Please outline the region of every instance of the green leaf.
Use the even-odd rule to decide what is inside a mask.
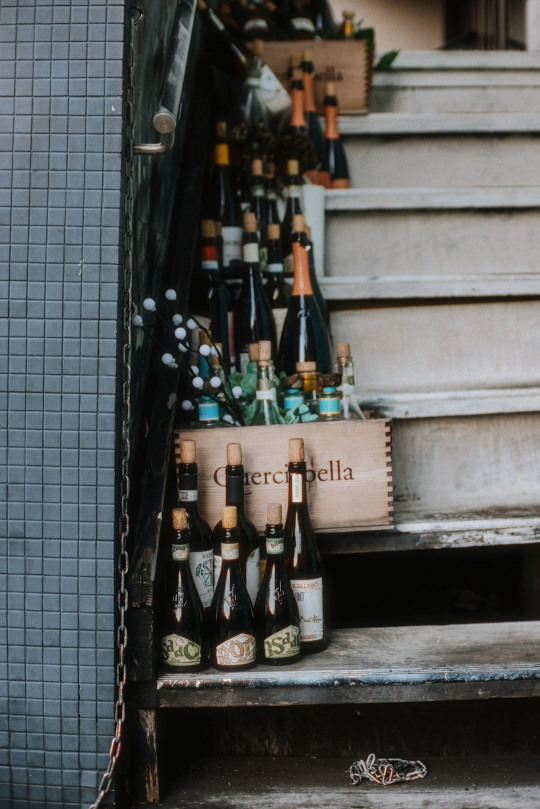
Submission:
[[[309,413],[301,416],[301,421],[304,422],[311,422],[317,420],[317,416],[318,415]]]
[[[400,51],[396,50],[392,50],[382,54],[374,69],[376,71],[385,71],[389,70],[398,55],[399,55]]]

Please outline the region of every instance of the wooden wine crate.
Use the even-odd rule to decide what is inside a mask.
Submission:
[[[367,114],[369,110],[372,79],[372,58],[371,49],[366,40],[340,40],[298,41],[266,42],[264,52],[265,61],[283,84],[287,86],[287,73],[290,56],[297,54],[301,57],[305,50],[311,50],[315,69],[314,92],[317,110],[322,113],[326,82],[335,82],[339,108],[341,114]]]
[[[245,512],[262,534],[266,521],[266,505],[271,502],[281,502],[286,513],[288,498],[287,470],[289,438],[304,437],[307,469],[307,489],[311,517],[316,531],[327,533],[341,531],[390,528],[393,524],[393,502],[391,456],[391,421],[374,415],[363,421],[352,421],[254,427],[220,428],[209,430],[175,430],[175,455],[178,464],[181,438],[196,440],[199,475],[199,511],[212,527],[220,519],[225,500],[226,445],[231,442],[241,443],[245,473]]]

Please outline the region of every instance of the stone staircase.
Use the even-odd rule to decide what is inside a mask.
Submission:
[[[520,544],[538,539],[540,522],[536,514],[540,484],[540,180],[540,57],[533,53],[401,53],[390,71],[375,75],[370,116],[341,116],[340,126],[350,160],[353,189],[327,192],[326,263],[322,289],[331,306],[334,339],[351,343],[361,401],[394,418],[394,472],[397,527],[405,534],[424,535],[424,544],[445,529],[467,544],[510,543],[516,530]]]

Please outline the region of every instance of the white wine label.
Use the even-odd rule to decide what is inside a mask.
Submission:
[[[278,308],[272,309],[272,315],[273,313],[276,329],[276,339],[279,346],[279,344],[284,325],[288,310],[285,306],[284,308]]]
[[[252,604],[254,604],[257,596],[259,581],[260,549],[257,547],[248,557],[246,563],[246,587]]]
[[[260,92],[261,100],[267,110],[273,114],[276,114],[281,112],[290,110],[291,104],[290,97],[285,88],[280,82],[273,71],[266,64],[261,68],[260,85]]]
[[[274,386],[270,389],[266,390],[256,390],[256,400],[266,400],[276,402],[277,400],[276,390]]]
[[[179,490],[179,498],[180,502],[193,502],[198,500],[198,489],[192,490]]]
[[[290,477],[291,483],[292,503],[302,503],[302,475],[297,473],[291,473]]]
[[[268,263],[268,272],[270,273],[281,274],[283,273],[283,263],[281,262],[270,262],[272,263]]]
[[[221,543],[221,555],[224,560],[234,560],[239,558],[239,543]]]
[[[180,667],[198,665],[201,661],[201,646],[193,641],[179,635],[170,634],[165,636],[161,640],[161,658],[163,662],[170,666]]]
[[[243,246],[243,253],[242,253],[244,262],[249,263],[259,263],[259,247],[258,243],[254,242],[249,242]]]
[[[227,640],[216,646],[216,664],[223,666],[239,666],[254,662],[256,654],[256,642],[253,636],[246,633],[242,633]]]
[[[207,403],[202,403],[199,399],[198,408],[199,421],[214,420],[219,420],[219,407],[217,403],[212,401]]]
[[[213,559],[213,563],[214,577],[213,588],[215,592],[215,588],[216,589],[220,574],[222,565],[222,557],[214,554]]]
[[[315,25],[311,19],[307,17],[298,17],[291,19],[291,24],[294,29],[298,31],[305,31],[311,33],[315,33],[316,31]]]
[[[190,557],[190,567],[197,591],[201,601],[203,608],[209,607],[212,600],[213,592],[213,553],[211,549],[206,551],[196,552],[191,552]]]
[[[243,231],[241,227],[236,227],[227,226],[222,227],[223,249],[223,263],[226,268],[234,261],[242,261],[242,237]]]
[[[189,544],[172,544],[172,558],[177,561],[189,559],[190,555],[190,548]]]
[[[267,554],[278,554],[284,552],[284,540],[283,536],[278,538],[266,538],[266,550]]]
[[[292,579],[291,584],[298,605],[300,616],[300,638],[301,642],[312,641],[323,639],[323,585],[322,578],[308,580]]]
[[[300,649],[300,631],[298,627],[293,625],[289,625],[283,629],[267,637],[264,642],[264,657],[270,659],[291,657],[297,655]]]

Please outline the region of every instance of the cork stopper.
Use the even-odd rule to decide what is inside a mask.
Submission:
[[[280,525],[282,522],[282,503],[269,503],[267,506],[267,525]]]
[[[251,167],[251,172],[252,176],[258,176],[263,175],[263,161],[257,157],[256,159],[252,160]]]
[[[268,240],[280,240],[280,225],[277,223],[270,223],[268,226]]]
[[[252,212],[244,212],[243,217],[243,226],[244,232],[249,233],[256,233],[257,229],[256,215]]]
[[[271,361],[271,352],[272,346],[271,341],[263,340],[258,342],[258,363]]]
[[[236,506],[229,506],[222,509],[222,525],[224,529],[234,529],[237,525],[237,510]]]
[[[346,21],[353,21],[355,16],[356,11],[343,10],[342,13],[343,19]]]
[[[326,87],[325,92],[326,96],[336,96],[336,87],[335,83],[329,82],[326,85]]]
[[[290,175],[298,175],[299,173],[299,161],[297,160],[292,159],[287,161],[287,174]]]
[[[305,233],[305,218],[303,214],[294,214],[293,219],[293,233]]]
[[[218,121],[216,124],[216,134],[218,138],[225,138],[227,135],[227,125],[225,121]]]
[[[182,508],[175,508],[172,512],[172,520],[173,530],[178,531],[183,530],[187,528],[187,513],[186,509]]]
[[[289,441],[289,458],[290,462],[295,463],[303,462],[305,457],[304,452],[304,440],[301,438],[290,438]]]
[[[190,464],[196,462],[196,442],[193,440],[181,440],[180,445],[180,457],[182,463]]]
[[[201,225],[201,229],[203,238],[215,238],[216,232],[215,225],[212,220],[202,220]]]
[[[228,443],[227,446],[227,465],[234,466],[238,466],[242,464],[242,451],[240,443]]]
[[[350,358],[351,354],[350,353],[350,343],[337,343],[337,354],[338,358]]]
[[[248,356],[250,362],[257,362],[259,354],[259,343],[249,343],[248,346]]]
[[[305,62],[312,62],[312,52],[309,50],[307,50],[303,52],[302,57],[302,61]]]
[[[255,57],[262,57],[264,52],[264,40],[260,39],[254,39],[251,45],[251,49]]]
[[[312,361],[308,361],[300,362],[300,361],[296,363],[296,368],[297,372],[302,373],[311,373],[316,372],[316,362]]]

